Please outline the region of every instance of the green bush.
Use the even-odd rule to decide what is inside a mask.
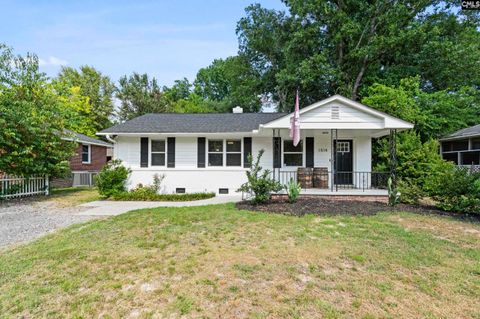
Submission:
[[[215,197],[215,193],[197,193],[175,194],[158,194],[152,191],[151,187],[138,187],[133,190],[129,192],[123,192],[117,193],[112,196],[112,199],[118,201],[185,201],[200,200]]]
[[[247,182],[242,185],[238,190],[239,191],[251,194],[253,195],[252,199],[252,203],[256,204],[265,202],[269,200],[272,192],[277,192],[282,189],[282,185],[270,177],[270,171],[264,169],[262,173],[262,168],[259,164],[261,158],[264,152],[263,148],[259,153],[255,162],[253,162],[253,158],[250,154],[248,158],[250,169],[246,172],[247,178]]]
[[[398,181],[397,186],[398,191],[400,194],[400,201],[407,204],[417,204],[421,198],[425,197],[426,195],[425,193],[417,184],[413,183],[408,179],[402,179]]]
[[[473,173],[466,169],[457,168],[449,171],[440,178],[436,180],[434,184],[430,185],[432,188],[432,196],[437,202],[437,206],[443,210],[456,212],[480,214],[480,173]]]
[[[291,178],[287,184],[287,185],[284,186],[285,191],[287,192],[288,197],[288,201],[291,203],[295,203],[297,200],[300,194],[301,190],[301,185],[296,181],[292,178]]]
[[[107,198],[115,194],[120,193],[125,191],[125,184],[131,171],[130,169],[123,166],[120,160],[114,160],[104,166],[100,172],[96,177],[96,185],[100,195]]]

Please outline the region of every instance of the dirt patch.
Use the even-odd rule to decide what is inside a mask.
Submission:
[[[302,216],[306,214],[325,215],[373,215],[379,212],[396,212],[394,211],[410,212],[425,215],[437,215],[448,216],[463,220],[470,220],[480,222],[480,216],[476,215],[462,214],[446,212],[431,206],[413,205],[400,204],[393,208],[382,202],[348,201],[331,200],[318,198],[301,198],[295,203],[291,203],[281,200],[272,200],[264,204],[254,205],[247,201],[243,201],[236,204],[237,209],[285,214],[289,215]]]

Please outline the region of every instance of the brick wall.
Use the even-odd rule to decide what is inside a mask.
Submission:
[[[329,200],[336,201],[354,201],[373,202],[377,202],[388,203],[388,195],[344,195],[325,195],[300,195],[301,198],[313,198]],[[287,200],[288,196],[285,194],[273,194],[272,197],[273,200]]]
[[[70,167],[71,171],[100,171],[102,167],[106,164],[107,157],[106,156],[106,152],[107,148],[105,147],[95,145],[91,145],[91,163],[89,164],[82,163],[82,145],[80,144],[75,151],[76,155],[75,155],[70,158]]]

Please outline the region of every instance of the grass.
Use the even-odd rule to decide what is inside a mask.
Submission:
[[[58,206],[63,207],[69,207],[78,205],[84,203],[101,199],[96,188],[73,187],[67,188],[53,189],[50,196],[44,197],[44,200],[54,201]]]
[[[390,318],[404,317],[447,318],[480,318],[480,225],[436,216],[422,216],[406,213],[384,213],[373,216],[296,217],[240,211],[229,205],[180,208],[163,208],[135,211],[112,218],[73,226],[26,245],[0,252],[0,317],[39,317],[62,318],[96,317],[115,318],[123,317],[214,318]]]

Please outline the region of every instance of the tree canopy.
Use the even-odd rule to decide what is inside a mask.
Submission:
[[[359,100],[372,83],[397,84],[403,78],[420,75],[422,89],[433,91],[455,89],[464,86],[477,86],[480,81],[480,39],[478,14],[458,11],[459,3],[430,0],[405,0],[392,2],[384,0],[364,2],[348,0],[337,1],[325,0],[284,0],[288,12],[267,9],[258,4],[249,6],[246,10],[246,16],[239,21],[237,31],[240,43],[240,52],[246,56],[252,66],[261,76],[263,93],[272,93],[281,110],[291,110],[295,88],[300,88],[302,101],[307,104],[337,93]]]
[[[48,174],[52,176],[60,175],[68,169],[68,159],[73,151],[73,143],[62,140],[63,133],[66,126],[64,101],[58,98],[57,92],[47,80],[44,74],[38,71],[38,59],[35,55],[15,56],[9,48],[0,45],[0,128],[0,171],[12,174],[21,175]]]
[[[88,120],[91,124],[93,129],[93,134],[97,131],[101,130],[111,125],[114,114],[113,94],[115,90],[115,86],[108,76],[103,75],[101,72],[90,66],[81,66],[78,70],[70,67],[63,67],[57,77],[54,81],[57,88],[61,88],[60,93],[65,94],[67,98],[71,98],[72,88],[79,88],[75,90],[76,94],[87,98],[87,102],[90,106],[88,112]],[[91,134],[84,133],[91,136]]]

